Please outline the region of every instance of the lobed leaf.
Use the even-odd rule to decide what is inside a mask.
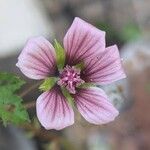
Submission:
[[[12,74],[6,73],[0,73],[0,117],[2,121],[5,126],[9,123],[18,124],[25,123],[23,122],[29,121],[29,117],[27,112],[22,103],[22,98],[16,95],[15,93],[18,89],[22,88],[21,87],[25,82],[16,76]]]
[[[0,73],[0,87],[2,87],[9,91],[15,92],[17,90],[24,84],[25,84],[25,81],[22,80],[18,77],[10,73],[9,73],[3,72],[5,73]]]

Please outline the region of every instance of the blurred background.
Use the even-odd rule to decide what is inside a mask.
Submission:
[[[94,25],[98,28],[106,31],[107,47],[116,43],[119,47],[121,56],[123,59],[123,64],[128,78],[109,86],[103,87],[109,96],[113,104],[119,109],[120,113],[119,117],[113,122],[106,125],[98,126],[92,125],[88,123],[80,116],[76,115],[76,121],[74,125],[61,131],[53,131],[55,130],[46,131],[42,128],[40,126],[36,118],[33,119],[31,124],[20,127],[16,127],[12,125],[5,128],[0,123],[0,150],[150,150],[150,0],[20,0],[0,0],[0,72],[5,71],[14,73],[19,75],[27,81],[27,85],[24,88],[28,87],[35,82],[22,75],[15,65],[17,61],[17,58],[27,39],[32,36],[42,35],[51,41],[56,38],[61,42],[68,28],[76,15]],[[36,100],[39,94],[37,91],[33,91],[30,95],[24,97],[25,101]],[[35,112],[35,110],[29,110],[31,114]]]

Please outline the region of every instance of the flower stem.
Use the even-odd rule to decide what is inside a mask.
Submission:
[[[38,82],[35,84],[34,84],[28,88],[20,94],[18,95],[23,98],[25,96],[36,88],[41,84],[41,80],[40,82]]]
[[[24,106],[26,109],[30,109],[35,107],[36,103],[35,101],[30,101],[32,102],[25,103]]]
[[[38,82],[35,84],[34,84],[18,95],[21,97],[22,97],[22,98],[35,89],[41,84],[41,80],[40,82]],[[27,109],[30,109],[35,107],[36,103],[35,101],[29,101],[31,102],[24,103],[24,107]]]
[[[35,127],[33,126],[35,125],[29,124],[25,124],[20,127],[24,129],[26,129],[24,130],[31,131],[34,135],[34,136],[38,137],[43,140],[48,141],[61,139],[60,138],[58,135],[54,134],[51,132],[49,132],[43,129],[42,128],[38,129]]]

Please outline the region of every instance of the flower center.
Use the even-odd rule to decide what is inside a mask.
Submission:
[[[68,65],[66,65],[66,67],[60,72],[59,79],[57,82],[57,84],[61,86],[66,88],[70,93],[74,94],[76,93],[76,89],[74,89],[84,83],[84,79],[83,81],[80,77],[80,69],[75,68],[77,67],[72,66],[72,67]]]

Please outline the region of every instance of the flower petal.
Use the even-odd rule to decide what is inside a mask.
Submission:
[[[106,49],[102,55],[98,55],[98,56],[93,58],[92,60],[90,59],[85,62],[85,69],[83,71],[83,80],[87,82],[92,82],[100,84],[108,84],[126,77],[126,76],[122,67],[121,60],[120,58],[118,49],[116,45],[115,45],[107,48]]]
[[[70,105],[69,106],[65,98],[59,90],[55,88],[52,89],[52,90],[45,92],[41,95],[39,97],[37,100],[36,106],[37,114],[39,120],[44,127],[49,130],[50,129],[54,129],[59,130],[71,125],[74,123],[74,113]]]
[[[37,37],[29,40],[28,41],[26,45],[18,58],[18,63],[16,64],[25,75],[30,78],[35,79],[43,79],[46,77],[54,74],[56,66],[55,59],[55,54],[54,49],[50,42],[48,41],[43,37]]]
[[[81,114],[88,122],[99,125],[100,124],[104,124],[114,120],[115,118],[119,113],[114,107],[108,100],[106,95],[102,89],[95,87],[90,87],[92,88],[85,89],[81,89],[74,97],[78,109]]]
[[[100,30],[88,23],[84,21],[77,17],[76,17],[73,22],[71,26],[66,34],[64,38],[64,47],[66,51],[67,62],[66,63],[70,65],[74,65],[82,61],[87,58],[89,58],[95,56],[100,52],[103,52],[105,49],[105,32],[104,32]]]

